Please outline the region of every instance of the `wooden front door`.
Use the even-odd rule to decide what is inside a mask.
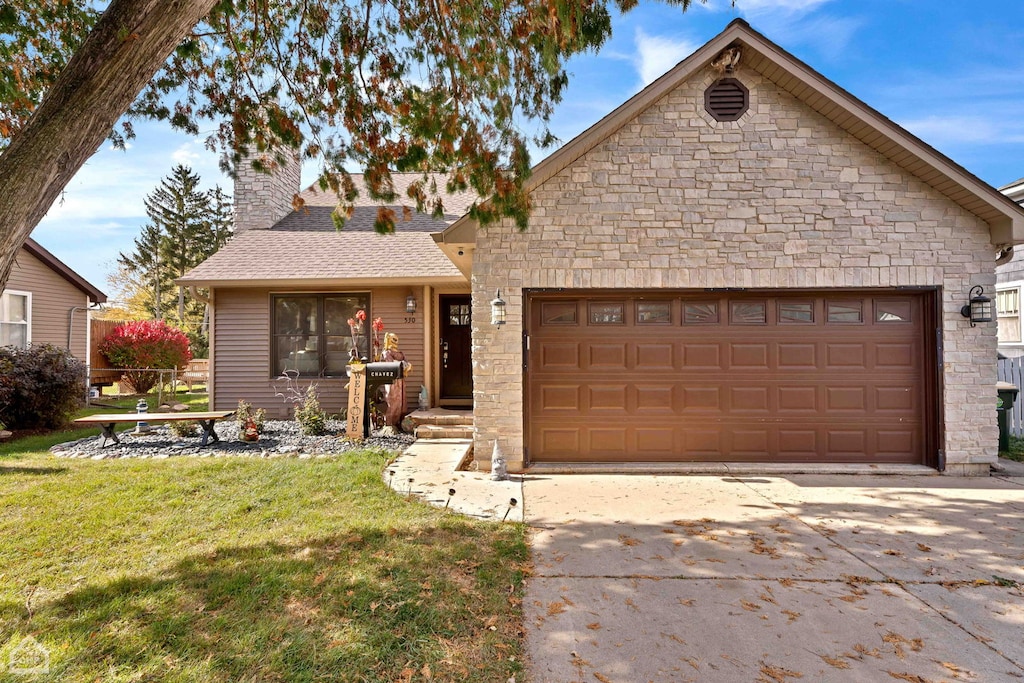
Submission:
[[[441,295],[440,300],[440,358],[441,362],[440,381],[440,400],[472,399],[471,328],[471,300],[469,295]]]

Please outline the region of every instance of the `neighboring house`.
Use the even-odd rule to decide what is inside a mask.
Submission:
[[[0,296],[0,346],[13,346],[24,348],[31,344],[48,344],[69,349],[80,361],[89,362],[89,306],[107,301],[105,294],[92,285],[30,237],[22,247],[17,256],[5,289]]]
[[[1024,357],[1024,334],[1022,334],[1021,295],[1024,284],[1024,251],[1016,250],[1009,261],[996,267],[997,282],[996,289],[996,311],[998,319],[998,351],[1008,358]],[[1019,204],[1024,204],[1024,177],[999,189],[1008,197]]]
[[[326,217],[333,202],[315,196],[309,212],[290,212],[288,184],[254,190],[247,180],[235,197],[244,206],[278,196],[266,230],[240,229],[231,244],[182,280],[213,289],[213,402],[226,409],[239,400],[272,401],[274,374],[296,362],[308,362],[309,373],[338,374],[331,349],[345,350],[343,319],[364,302],[398,331],[415,367],[409,397],[424,383],[434,406],[473,398],[476,463],[487,469],[494,442],[499,441],[511,469],[592,470],[666,466],[678,462],[867,464],[882,467],[926,466],[954,474],[986,475],[996,456],[996,324],[972,324],[959,312],[976,284],[993,291],[995,252],[1024,240],[1024,209],[737,20],[679,65],[535,167],[528,184],[533,207],[529,230],[520,233],[510,220],[480,230],[467,214],[432,236],[449,261],[439,261],[425,240],[423,216],[390,237],[375,236],[355,225],[336,233]],[[507,323],[491,325],[491,303],[498,293],[507,304]],[[331,410],[341,407],[343,380],[325,379]],[[419,311],[406,322],[402,302],[412,292]],[[472,366],[472,377],[449,380]]]

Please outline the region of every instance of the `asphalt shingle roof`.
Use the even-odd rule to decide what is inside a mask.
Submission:
[[[311,187],[299,194],[306,201],[303,209],[291,212],[270,229],[240,231],[213,256],[178,280],[185,285],[241,285],[280,281],[291,282],[319,280],[398,279],[423,281],[465,279],[459,271],[436,245],[430,234],[440,231],[468,211],[476,195],[466,192],[442,196],[446,214],[441,220],[413,211],[408,217],[401,204],[390,205],[397,215],[396,233],[389,235],[377,234],[373,227],[380,204],[366,198],[365,192],[356,200],[354,212],[341,230],[336,229],[331,214],[338,203],[335,195]],[[404,200],[406,188],[419,174],[394,174],[395,191]],[[362,177],[353,176],[358,185]]]

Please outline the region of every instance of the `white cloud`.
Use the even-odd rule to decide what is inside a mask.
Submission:
[[[642,29],[638,28],[635,34],[636,53],[632,60],[640,77],[643,86],[648,85],[673,67],[679,62],[698,48],[699,44],[686,39],[677,37],[651,36],[645,33]]]

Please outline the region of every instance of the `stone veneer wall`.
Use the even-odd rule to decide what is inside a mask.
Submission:
[[[292,154],[285,165],[279,166],[270,174],[261,173],[253,170],[247,159],[240,162],[237,169],[233,195],[234,209],[234,226],[236,231],[248,229],[268,229],[291,212],[294,195],[300,191],[301,164],[297,154]]]
[[[750,90],[750,110],[738,122],[716,122],[703,109],[703,91],[715,78],[709,71],[696,75],[532,193],[534,207],[528,232],[519,234],[508,222],[479,231],[473,265],[473,321],[474,395],[477,464],[487,470],[494,440],[498,438],[511,468],[523,465],[522,317],[525,288],[820,288],[940,286],[943,314],[943,385],[944,443],[948,474],[986,475],[998,452],[995,401],[996,325],[971,326],[959,313],[972,285],[994,286],[994,256],[986,224],[854,138],[749,68],[735,74]],[[489,325],[489,302],[499,287],[507,303],[508,324],[499,328]]]

